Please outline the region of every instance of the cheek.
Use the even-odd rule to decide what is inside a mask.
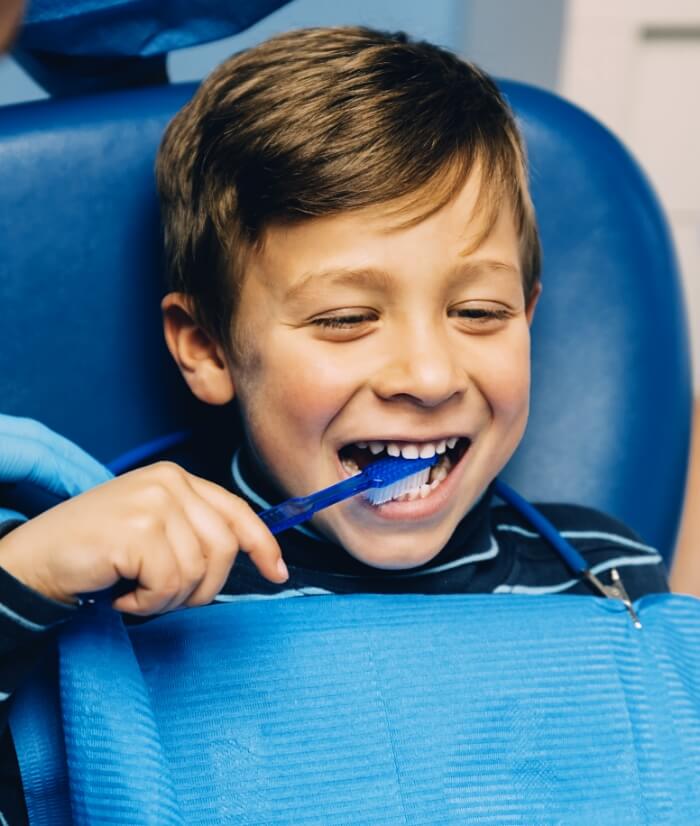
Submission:
[[[255,442],[284,441],[292,437],[308,439],[321,436],[327,427],[354,392],[353,378],[329,357],[321,358],[311,348],[291,347],[288,342],[270,342],[269,346],[257,348],[256,357],[250,363],[256,365],[254,370],[245,370],[238,380],[239,399]]]
[[[478,369],[475,373],[474,378],[494,416],[509,423],[514,423],[527,416],[529,404],[530,380],[530,348],[529,331],[516,329],[509,333],[482,354]]]

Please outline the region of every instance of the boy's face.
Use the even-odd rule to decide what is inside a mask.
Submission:
[[[377,207],[268,230],[263,250],[253,256],[243,285],[239,313],[243,358],[229,367],[254,451],[287,495],[305,495],[339,481],[374,458],[371,450],[356,443],[396,443],[400,449],[432,443],[451,458],[449,473],[423,497],[373,507],[360,495],[317,514],[312,521],[318,530],[339,542],[357,559],[378,568],[399,569],[422,565],[437,554],[462,519],[513,453],[525,429],[529,400],[529,325],[535,302],[525,307],[516,230],[510,209],[505,204],[489,236],[474,248],[484,224],[473,215],[479,182],[473,175],[455,198],[436,213],[412,227],[397,228],[397,218]],[[451,451],[439,443],[459,438]]]

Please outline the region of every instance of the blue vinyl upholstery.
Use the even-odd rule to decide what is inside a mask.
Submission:
[[[587,115],[552,94],[506,81],[501,85],[522,122],[531,160],[533,193],[543,238],[545,288],[533,328],[533,413],[526,437],[504,477],[527,497],[541,501],[571,501],[598,507],[624,520],[669,558],[681,509],[687,458],[691,391],[686,324],[677,268],[664,219],[644,177],[618,141]],[[0,411],[38,418],[104,461],[160,435],[189,426],[208,427],[213,414],[192,400],[167,355],[160,332],[160,239],[152,170],[156,147],[166,122],[194,91],[190,84],[7,107],[0,112]]]

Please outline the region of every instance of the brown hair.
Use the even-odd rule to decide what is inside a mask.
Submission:
[[[480,204],[485,210],[487,232],[506,197],[512,206],[520,239],[525,296],[529,298],[540,276],[540,245],[528,187],[524,149],[513,116],[492,80],[482,70],[427,42],[414,42],[402,33],[390,34],[359,27],[299,29],[273,38],[229,58],[204,81],[192,99],[171,121],[158,152],[157,175],[164,228],[166,263],[170,289],[191,295],[198,322],[227,348],[247,257],[271,224],[334,214],[387,202],[411,206],[412,223],[434,213],[457,193],[476,163],[482,174]]]

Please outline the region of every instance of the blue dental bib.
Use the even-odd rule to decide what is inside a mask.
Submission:
[[[91,606],[60,637],[58,673],[38,677],[17,696],[11,719],[32,824],[117,824],[121,826],[179,824],[416,824],[631,824],[697,824],[700,803],[700,600],[672,595],[647,596],[636,604],[644,628],[636,630],[620,601],[576,596],[393,596],[355,595],[249,600],[178,612],[127,629],[109,607]]]

